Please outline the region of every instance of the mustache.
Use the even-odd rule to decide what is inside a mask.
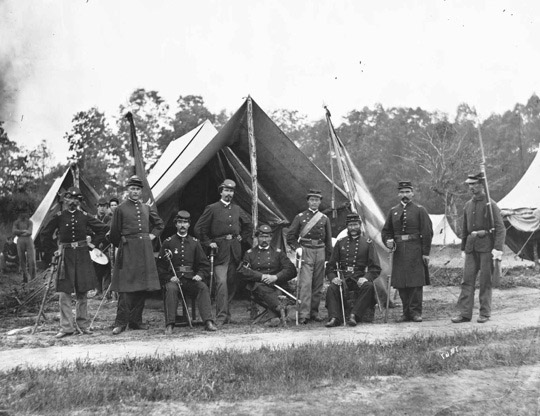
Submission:
[[[411,199],[405,196],[401,198],[401,201],[405,202],[409,202],[410,200]]]

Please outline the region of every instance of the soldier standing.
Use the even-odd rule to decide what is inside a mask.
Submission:
[[[216,252],[214,272],[216,279],[216,295],[217,321],[218,325],[230,323],[231,316],[229,305],[234,297],[236,290],[236,270],[241,258],[241,240],[250,236],[252,228],[250,222],[242,213],[239,206],[232,203],[236,186],[234,181],[226,179],[219,187],[221,197],[220,201],[207,206],[193,229],[203,245]]]
[[[374,316],[374,308],[377,302],[375,293],[374,280],[379,276],[381,269],[372,241],[361,235],[361,220],[358,214],[347,214],[347,236],[337,241],[333,249],[332,255],[326,267],[326,274],[330,284],[327,290],[326,299],[326,304],[329,320],[325,327],[334,327],[343,323],[343,311],[341,302],[340,285],[343,289],[344,309],[348,326],[356,326],[357,321],[369,323],[373,322]],[[353,301],[353,306],[346,300],[351,296]]]
[[[17,237],[17,246],[20,268],[22,273],[23,283],[28,283],[28,272],[30,275],[30,280],[34,280],[36,273],[36,264],[34,244],[32,238],[33,224],[29,217],[27,210],[21,212],[18,218],[14,223],[12,229],[13,234]]]
[[[270,226],[261,224],[256,233],[258,240],[258,246],[249,250],[245,253],[241,269],[240,267],[239,272],[243,279],[249,282],[247,287],[268,307],[268,320],[267,325],[273,327],[279,325],[280,319],[285,320],[285,309],[278,296],[283,294],[275,285],[281,286],[296,276],[296,269],[294,265],[283,251],[275,248],[270,245],[272,237],[272,230]]]
[[[159,290],[160,286],[156,263],[154,258],[152,242],[164,230],[164,224],[158,214],[147,205],[141,202],[143,183],[139,177],[135,175],[130,177],[127,183],[128,198],[115,210],[111,224],[110,241],[119,249],[113,272],[111,289],[119,293],[117,312],[113,335],[121,334],[129,324],[131,329],[148,329],[142,322],[142,316],[147,291]]]
[[[474,304],[474,298],[476,277],[479,271],[480,291],[479,290],[480,315],[476,322],[485,323],[490,319],[491,313],[492,287],[492,259],[502,259],[506,230],[499,208],[493,200],[488,203],[484,188],[484,175],[481,173],[477,175],[468,175],[467,183],[472,197],[465,205],[464,210],[462,234],[463,236],[461,245],[462,255],[465,259],[461,292],[457,304],[460,314],[450,320],[454,323],[470,322]],[[493,227],[491,227],[488,204],[491,204],[493,215]]]
[[[332,251],[332,232],[329,218],[318,210],[322,200],[322,192],[318,190],[310,190],[307,195],[308,209],[295,216],[287,235],[287,242],[292,249],[297,251],[297,256],[301,256],[301,266],[298,278],[300,303],[299,323],[306,324],[310,318],[318,322],[323,322],[319,314],[319,308],[323,286],[325,261],[329,259]]]
[[[179,211],[174,219],[174,223],[177,229],[177,233],[166,239],[161,247],[159,269],[160,279],[165,290],[165,312],[166,334],[172,334],[175,322],[180,290],[180,285],[184,296],[196,297],[200,314],[207,331],[216,331],[217,329],[213,321],[209,289],[204,280],[210,276],[210,264],[198,239],[187,234],[190,224],[190,214],[186,211]],[[170,270],[171,261],[175,271]]]
[[[407,321],[422,322],[423,286],[429,284],[428,264],[432,238],[433,234],[431,221],[425,208],[412,202],[414,196],[413,187],[410,181],[401,181],[398,185],[398,195],[401,203],[390,209],[381,233],[382,239],[389,249],[394,250],[391,280],[394,288],[398,289],[403,307],[403,315],[396,321],[401,322]]]
[[[99,243],[104,237],[110,227],[79,209],[82,196],[79,188],[71,187],[64,195],[64,200],[68,207],[55,215],[44,228],[41,234],[44,249],[50,251],[56,250],[55,255],[60,256],[59,271],[57,278],[56,287],[59,294],[60,316],[60,330],[56,335],[56,339],[71,335],[77,331],[84,334],[90,334],[87,312],[87,292],[96,286],[96,277],[88,247],[87,229],[91,229],[95,233],[93,243]],[[74,323],[71,307],[71,295],[74,291],[76,296],[75,315]],[[58,248],[54,241],[53,234],[58,229]]]

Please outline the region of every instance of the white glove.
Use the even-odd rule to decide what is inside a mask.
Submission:
[[[462,251],[461,253],[461,257],[464,258],[466,257],[466,255],[465,251]]]
[[[295,251],[297,257],[300,258],[302,257],[302,247],[298,247]]]
[[[494,249],[493,249],[491,253],[492,253],[493,259],[496,260],[502,261],[502,259],[503,251],[498,250]]]

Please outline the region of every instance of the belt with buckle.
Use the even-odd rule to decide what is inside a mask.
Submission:
[[[179,266],[175,268],[176,273],[177,272],[184,273],[193,272],[193,270],[192,266]]]
[[[80,247],[86,247],[88,246],[88,242],[86,240],[82,240],[80,241],[73,242],[67,243],[61,243],[61,245],[64,249],[69,248],[74,249]]]
[[[215,237],[214,240],[231,240],[237,238],[237,235],[233,234],[226,234],[228,235],[224,235],[217,237]]]
[[[149,233],[133,233],[135,234],[130,234],[122,236],[128,239],[132,239],[136,238],[143,239],[149,239]]]
[[[316,245],[324,244],[324,242],[322,240],[318,239],[312,239],[304,238],[300,238],[300,242],[305,244]]]
[[[490,231],[484,230],[478,230],[476,231],[472,231],[470,234],[470,236],[482,238],[486,236],[489,232]]]
[[[419,235],[417,234],[407,234],[403,235],[395,235],[395,241],[399,242],[410,241],[419,239]]]

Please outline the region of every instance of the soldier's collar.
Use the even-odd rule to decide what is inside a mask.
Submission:
[[[313,210],[310,208],[308,208],[308,210],[315,214],[316,213],[320,210],[316,209],[318,210]]]
[[[406,203],[404,203],[404,202],[400,200],[401,205],[404,207],[405,207],[411,203],[411,201],[410,201]]]
[[[186,238],[188,234],[186,233],[185,235],[181,235],[181,234],[177,232],[176,234],[181,238]]]
[[[134,200],[128,197],[127,199],[135,204],[141,203],[140,202],[140,200]]]
[[[258,248],[261,250],[268,250],[270,249],[270,245],[269,245],[266,247],[261,247],[259,244]]]
[[[222,199],[220,199],[220,202],[226,207],[228,207],[231,203],[232,202],[227,202]]]

